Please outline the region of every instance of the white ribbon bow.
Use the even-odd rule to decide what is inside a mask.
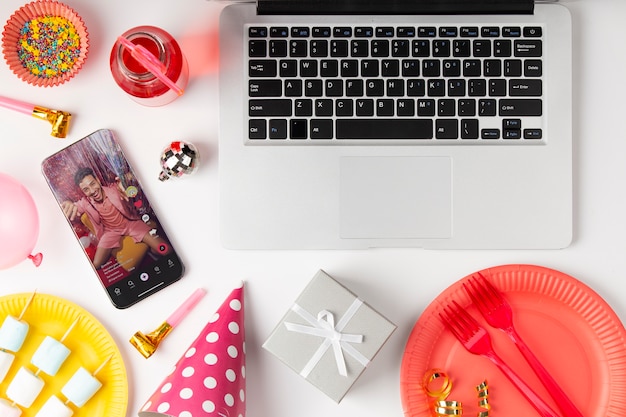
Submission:
[[[362,343],[364,335],[340,333],[352,318],[363,302],[357,298],[352,304],[341,318],[335,326],[334,315],[326,310],[321,310],[316,318],[301,307],[295,303],[291,309],[309,323],[313,327],[287,322],[285,324],[286,328],[290,331],[311,335],[324,338],[324,341],[300,373],[305,379],[318,363],[328,348],[332,346],[337,367],[340,375],[347,376],[347,372],[344,354],[344,351],[365,366],[369,365],[369,359],[362,354],[348,343]]]

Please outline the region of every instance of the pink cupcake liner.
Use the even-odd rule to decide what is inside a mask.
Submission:
[[[45,87],[59,85],[73,78],[82,67],[87,57],[89,46],[88,32],[82,19],[71,7],[54,0],[37,0],[23,6],[10,17],[5,26],[2,35],[2,51],[9,68],[22,80],[32,85]],[[73,25],[80,40],[80,50],[71,70],[61,72],[53,76],[39,75],[32,72],[27,66],[31,62],[24,62],[19,55],[19,47],[21,36],[21,31],[25,24],[36,18],[42,18],[48,16],[64,18]]]

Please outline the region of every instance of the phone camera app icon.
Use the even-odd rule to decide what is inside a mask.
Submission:
[[[146,224],[150,219],[150,216],[148,214],[144,214],[142,217],[142,222],[143,220]]]
[[[145,282],[146,281],[149,279],[149,275],[145,272],[140,274],[140,279]]]

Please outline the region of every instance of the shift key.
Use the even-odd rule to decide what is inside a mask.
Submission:
[[[499,102],[499,115],[504,117],[515,116],[542,116],[542,99],[501,99]]]
[[[254,117],[292,116],[292,101],[289,99],[263,99],[261,100],[249,100],[249,116]]]

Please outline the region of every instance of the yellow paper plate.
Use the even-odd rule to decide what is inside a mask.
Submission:
[[[49,335],[59,341],[78,317],[78,322],[63,342],[71,352],[55,376],[49,376],[40,371],[39,376],[44,380],[45,386],[33,404],[27,409],[23,409],[22,417],[33,417],[48,399],[54,394],[65,402],[60,390],[81,365],[91,372],[96,371],[110,356],[110,359],[95,376],[102,384],[102,388],[81,408],[69,403],[74,412],[73,417],[125,417],[128,400],[128,386],[126,372],[121,354],[114,340],[107,331],[88,311],[73,303],[55,296],[37,293],[21,320],[29,323],[29,331],[22,347],[15,355],[15,359],[8,373],[0,385],[0,397],[6,398],[6,390],[17,371],[23,366],[34,372],[38,371],[29,361],[44,338]],[[0,297],[0,325],[8,315],[18,317],[33,293],[23,293]]]

